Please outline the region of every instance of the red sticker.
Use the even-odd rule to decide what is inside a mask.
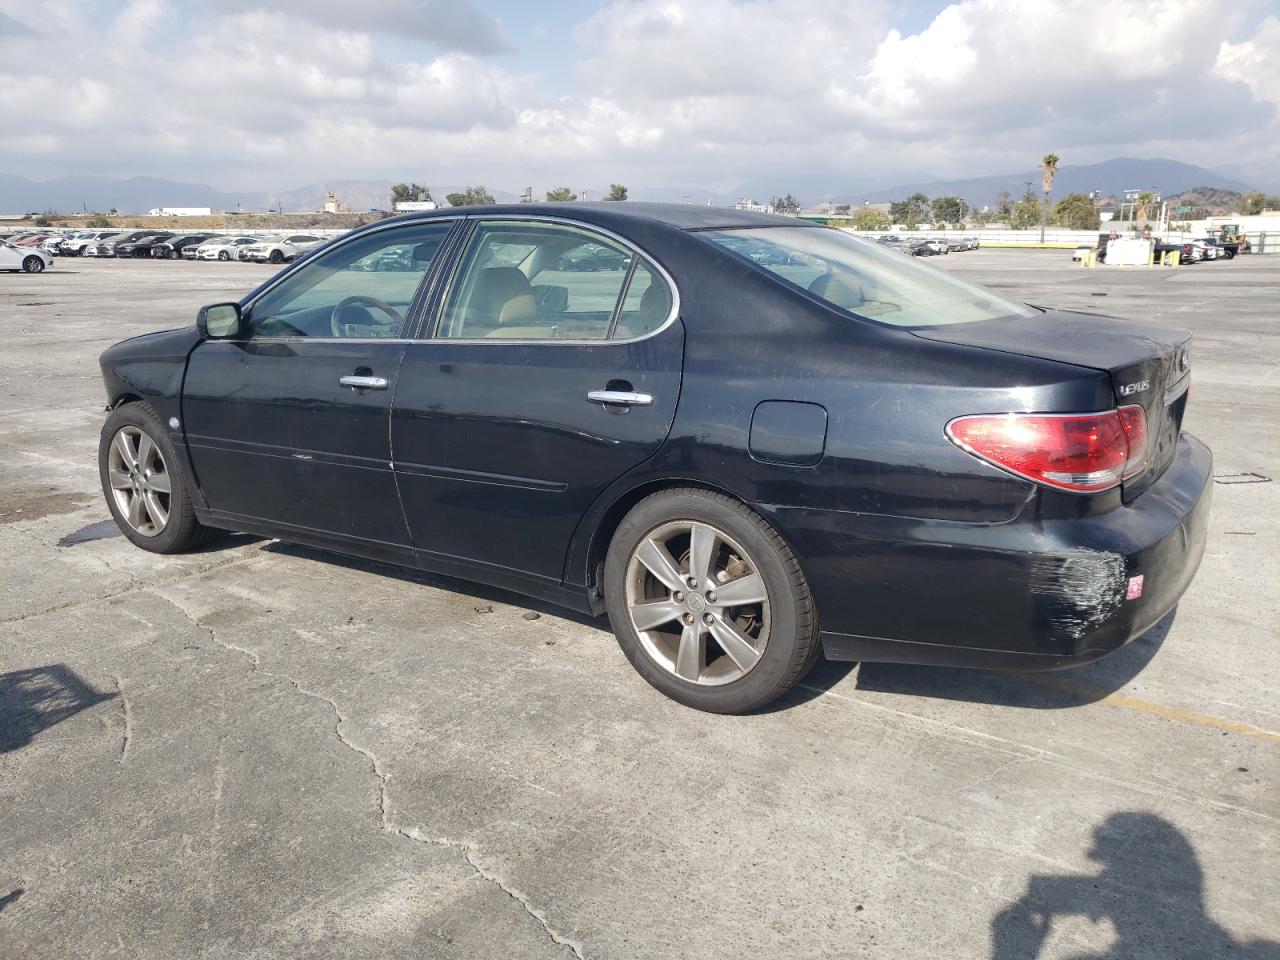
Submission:
[[[1126,600],[1133,600],[1141,597],[1143,591],[1144,575],[1138,575],[1133,577],[1129,578],[1127,587]]]

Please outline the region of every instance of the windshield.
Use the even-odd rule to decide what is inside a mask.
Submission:
[[[964,323],[1003,317],[1036,315],[1035,309],[925,265],[901,253],[835,229],[792,227],[769,227],[704,232],[702,236],[792,284],[843,310],[882,323],[907,327]]]

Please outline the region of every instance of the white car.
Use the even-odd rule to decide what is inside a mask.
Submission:
[[[226,261],[237,259],[237,255],[240,248],[261,242],[256,238],[248,237],[217,237],[200,244],[195,250],[195,259],[216,260]]]
[[[0,240],[0,270],[7,271],[20,271],[33,274],[40,273],[52,266],[53,257],[44,251],[37,248],[24,248],[16,247],[4,240]]]
[[[293,260],[301,254],[325,242],[324,238],[308,235],[293,235],[283,239],[275,240],[265,240],[240,248],[237,258],[243,261],[266,262],[277,264]]]
[[[59,253],[64,256],[77,256],[82,254],[87,246],[115,235],[115,231],[105,230],[101,231],[82,231],[75,234],[63,242],[59,249]]]
[[[1074,261],[1079,261],[1083,260],[1084,256],[1091,252],[1095,249],[1093,245],[1086,244],[1078,246],[1073,250],[1072,259]]]

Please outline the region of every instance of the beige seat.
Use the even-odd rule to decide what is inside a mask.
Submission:
[[[535,297],[529,279],[516,267],[493,267],[482,270],[475,287],[464,324],[464,336],[512,339],[535,339],[550,338],[553,334],[553,326],[538,323]]]

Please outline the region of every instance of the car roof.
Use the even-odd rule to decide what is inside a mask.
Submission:
[[[819,228],[818,224],[790,217],[731,208],[686,204],[671,204],[628,201],[593,201],[589,202],[501,204],[492,205],[453,207],[403,214],[392,219],[396,221],[409,221],[463,215],[499,218],[515,215],[566,218],[607,228],[623,228],[638,221],[658,222],[682,230],[700,230],[751,227],[786,226]]]

